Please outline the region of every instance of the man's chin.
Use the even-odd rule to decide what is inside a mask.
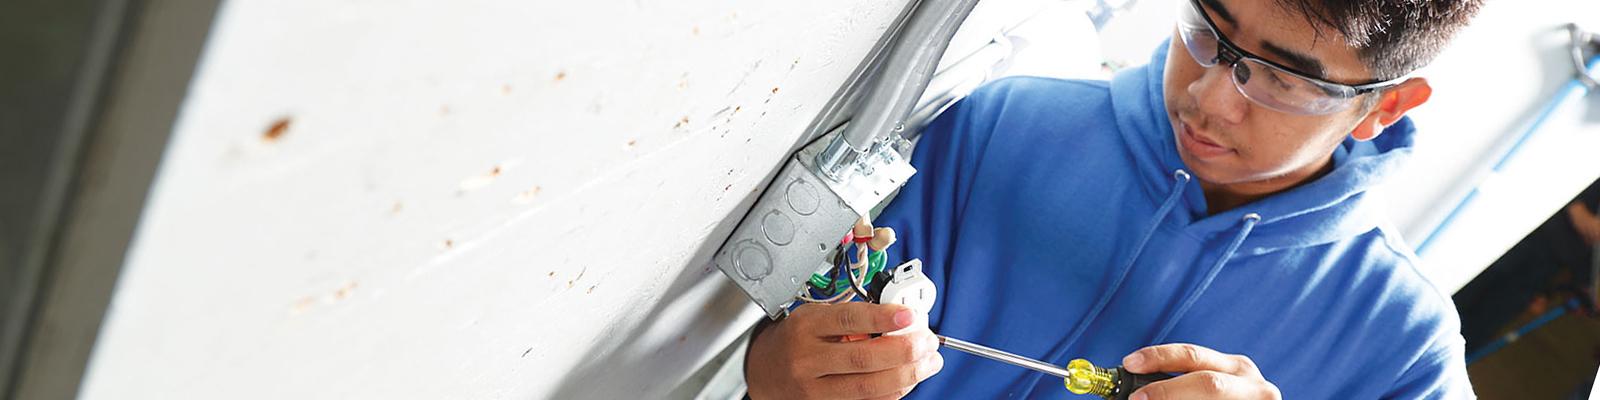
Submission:
[[[1184,165],[1184,170],[1191,175],[1192,179],[1199,182],[1212,183],[1223,182],[1227,181],[1225,173],[1221,173],[1216,166],[1202,160],[1195,159],[1180,148],[1178,151],[1180,158]]]

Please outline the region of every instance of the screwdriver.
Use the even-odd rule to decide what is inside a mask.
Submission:
[[[1151,383],[1172,378],[1170,374],[1136,374],[1128,372],[1120,366],[1112,369],[1098,367],[1084,359],[1073,359],[1065,369],[1052,364],[969,342],[936,334],[942,346],[974,355],[1037,371],[1061,378],[1066,389],[1075,394],[1094,394],[1108,400],[1126,400],[1131,393]]]

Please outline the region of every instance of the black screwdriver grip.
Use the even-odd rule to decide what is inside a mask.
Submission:
[[[1117,374],[1117,391],[1114,395],[1114,399],[1119,400],[1127,400],[1132,393],[1143,387],[1155,382],[1173,378],[1176,376],[1163,373],[1139,374],[1132,373],[1119,366],[1116,370]]]

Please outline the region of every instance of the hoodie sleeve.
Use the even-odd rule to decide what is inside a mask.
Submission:
[[[983,86],[939,116],[925,128],[911,157],[911,162],[917,171],[874,222],[875,226],[891,227],[897,231],[898,243],[888,249],[888,261],[893,265],[915,258],[922,259],[925,273],[942,293],[947,287],[947,270],[959,232],[962,216],[974,181],[1005,95],[1012,79],[1002,79]],[[929,319],[936,327],[942,304],[936,305]]]
[[[1454,335],[1450,339],[1446,339],[1431,348],[1405,371],[1384,398],[1389,399],[1468,399],[1475,398],[1466,368],[1464,352],[1464,344],[1459,335]]]

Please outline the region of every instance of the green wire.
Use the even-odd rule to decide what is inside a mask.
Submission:
[[[867,282],[871,282],[877,273],[884,269],[887,263],[887,256],[885,251],[869,251],[868,258],[868,268],[866,280]]]
[[[838,293],[842,290],[850,290],[851,283],[847,281],[834,280],[819,273],[814,273],[810,279],[809,284],[818,290],[829,291],[829,293]],[[876,274],[883,270],[887,263],[887,254],[883,251],[879,251],[869,250],[867,260],[868,266],[864,284],[869,283],[875,278]]]

